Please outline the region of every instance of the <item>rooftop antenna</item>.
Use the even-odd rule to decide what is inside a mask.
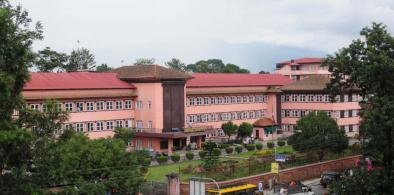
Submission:
[[[77,40],[77,47],[79,51],[80,48],[80,40]]]

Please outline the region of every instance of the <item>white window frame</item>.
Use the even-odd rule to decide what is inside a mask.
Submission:
[[[30,109],[35,110],[40,110],[40,104],[30,104]]]
[[[106,121],[106,130],[113,130],[114,128],[113,121]]]
[[[76,111],[79,112],[83,112],[84,110],[84,106],[85,108],[84,103],[85,102],[77,102],[76,105]]]
[[[97,131],[101,131],[104,130],[104,123],[102,121],[98,121],[97,123],[96,121],[96,129]]]
[[[125,109],[132,109],[132,100],[125,100]]]
[[[73,112],[73,103],[71,102],[66,102],[65,105],[65,110],[68,112]]]
[[[82,123],[76,123],[76,132],[83,132],[84,130],[84,124]]]
[[[118,127],[122,128],[123,126],[123,121],[121,120],[116,120],[116,127]]]
[[[94,102],[88,102],[87,101],[86,106],[87,111],[92,112],[90,111],[94,111]]]
[[[122,110],[123,108],[123,101],[119,100],[118,101],[117,100],[115,104],[116,110]]]
[[[94,123],[92,122],[88,122],[87,125],[87,131],[89,132],[94,131]]]
[[[96,104],[96,109],[97,111],[101,111],[104,110],[104,101],[97,101]]]
[[[106,101],[106,110],[113,110],[113,101]]]
[[[148,123],[148,128],[153,128],[153,124],[151,120],[149,120]]]

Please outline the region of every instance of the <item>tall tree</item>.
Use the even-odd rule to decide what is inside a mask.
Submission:
[[[222,131],[223,129],[224,134],[228,136],[230,140],[230,138],[231,136],[237,133],[238,126],[231,121],[229,121],[225,123],[224,122],[221,126]]]
[[[269,72],[267,71],[262,70],[258,72],[260,73],[258,74],[269,74]]]
[[[155,61],[157,61],[153,58],[138,58],[134,63],[134,65],[151,65],[155,64]]]
[[[95,67],[95,56],[92,54],[91,54],[89,50],[85,48],[79,48],[77,49],[72,51],[69,57],[69,61],[68,62],[64,67],[64,69],[68,72],[70,72],[80,70],[93,70]]]
[[[370,155],[384,163],[384,170],[388,178],[387,182],[393,180],[394,138],[394,76],[394,38],[387,30],[385,25],[378,23],[373,23],[372,26],[363,28],[360,33],[362,37],[353,41],[348,47],[343,48],[334,54],[329,56],[324,60],[323,65],[328,66],[332,74],[332,79],[328,87],[333,97],[342,91],[353,87],[360,89],[359,93],[367,99],[361,103],[364,105],[361,114],[361,119],[360,134],[367,140],[364,144],[364,153]]]
[[[234,64],[224,64],[222,60],[218,59],[211,59],[207,60],[203,60],[199,61],[194,64],[191,64],[187,65],[186,70],[191,72],[198,73],[250,73],[250,71],[246,69],[242,69],[238,66]]]
[[[23,104],[21,93],[25,84],[29,77],[28,65],[34,64],[35,55],[31,48],[34,41],[42,39],[42,28],[40,23],[36,23],[33,27],[27,12],[20,6],[14,7],[5,0],[0,1],[0,174],[0,191],[4,194],[25,194],[29,193],[29,184],[26,178],[27,172],[26,170],[30,153],[31,134],[23,128],[18,127],[12,119],[13,110],[19,110]]]
[[[37,55],[37,59],[35,63],[36,68],[41,72],[51,72],[57,69],[59,70],[63,68],[68,60],[68,56],[66,54],[57,52],[50,49],[50,47],[47,47],[43,50],[39,51]]]
[[[182,72],[186,72],[186,67],[185,63],[181,62],[179,59],[173,58],[171,60],[165,63],[168,68],[178,71]]]
[[[106,72],[112,70],[112,67],[111,67],[106,64],[102,64],[98,66],[97,65],[95,72]]]
[[[241,123],[241,124],[238,129],[238,137],[241,137],[243,140],[243,138],[251,136],[251,135],[253,132],[253,127],[250,123],[245,122]]]
[[[219,164],[219,158],[216,154],[215,156],[214,150],[216,147],[215,143],[211,142],[213,141],[209,141],[204,144],[204,150],[206,154],[205,155],[203,159],[203,164],[204,168],[208,170],[214,168],[216,168]]]
[[[123,141],[124,141],[125,144],[128,144],[135,136],[135,132],[129,128],[125,128],[117,127],[115,130],[114,139],[119,139]]]
[[[297,132],[291,136],[288,141],[288,144],[293,146],[295,150],[299,151],[312,150],[316,150],[320,161],[323,160],[325,154],[327,150],[340,151],[347,148],[348,144],[348,139],[345,134],[344,130],[340,130],[335,120],[329,117],[326,113],[322,111],[318,111],[317,113],[313,112],[309,113],[307,116],[303,117],[297,121],[296,128],[297,130],[301,130],[301,132]]]

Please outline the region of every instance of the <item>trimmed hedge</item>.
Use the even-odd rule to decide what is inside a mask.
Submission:
[[[193,160],[194,156],[194,153],[192,152],[187,152],[186,154],[186,158],[189,160]]]
[[[275,143],[273,142],[268,142],[267,145],[268,148],[271,149],[275,147]]]
[[[256,146],[255,144],[247,144],[246,147],[247,150],[250,151],[251,151],[255,150]]]
[[[221,152],[222,151],[218,148],[214,148],[213,151],[213,155],[218,156],[220,156]]]
[[[263,146],[263,144],[259,143],[257,143],[256,146],[257,150],[262,150]]]
[[[237,153],[241,153],[243,149],[243,147],[241,146],[237,146],[236,145],[235,150]]]
[[[206,156],[206,152],[202,150],[200,152],[199,150],[199,154],[198,152],[200,158],[202,159]]]
[[[166,156],[157,156],[156,159],[159,164],[163,164],[168,161],[168,157]]]
[[[171,160],[174,162],[179,162],[180,160],[180,155],[176,153],[173,153],[171,156]]]
[[[232,154],[234,150],[234,148],[233,147],[229,147],[225,149],[226,153],[228,154]]]
[[[285,145],[287,143],[285,141],[281,140],[279,141],[277,141],[277,145],[281,147]]]

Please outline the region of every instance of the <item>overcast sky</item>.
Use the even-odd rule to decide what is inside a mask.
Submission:
[[[44,27],[45,40],[35,44],[35,49],[41,49],[47,45],[56,50],[68,53],[73,49],[78,47],[77,40],[81,40],[79,46],[89,48],[95,55],[98,64],[106,63],[114,68],[123,64],[132,64],[136,58],[155,58],[160,65],[174,57],[178,58],[187,63],[193,63],[199,60],[213,58],[223,59],[227,63],[233,63],[256,72],[260,70],[273,71],[276,62],[301,57],[321,57],[334,52],[350,43],[352,39],[357,38],[362,27],[369,25],[374,21],[386,23],[392,33],[394,28],[394,0],[252,0],[10,0],[14,4],[20,3],[30,14],[34,21],[41,21]]]

